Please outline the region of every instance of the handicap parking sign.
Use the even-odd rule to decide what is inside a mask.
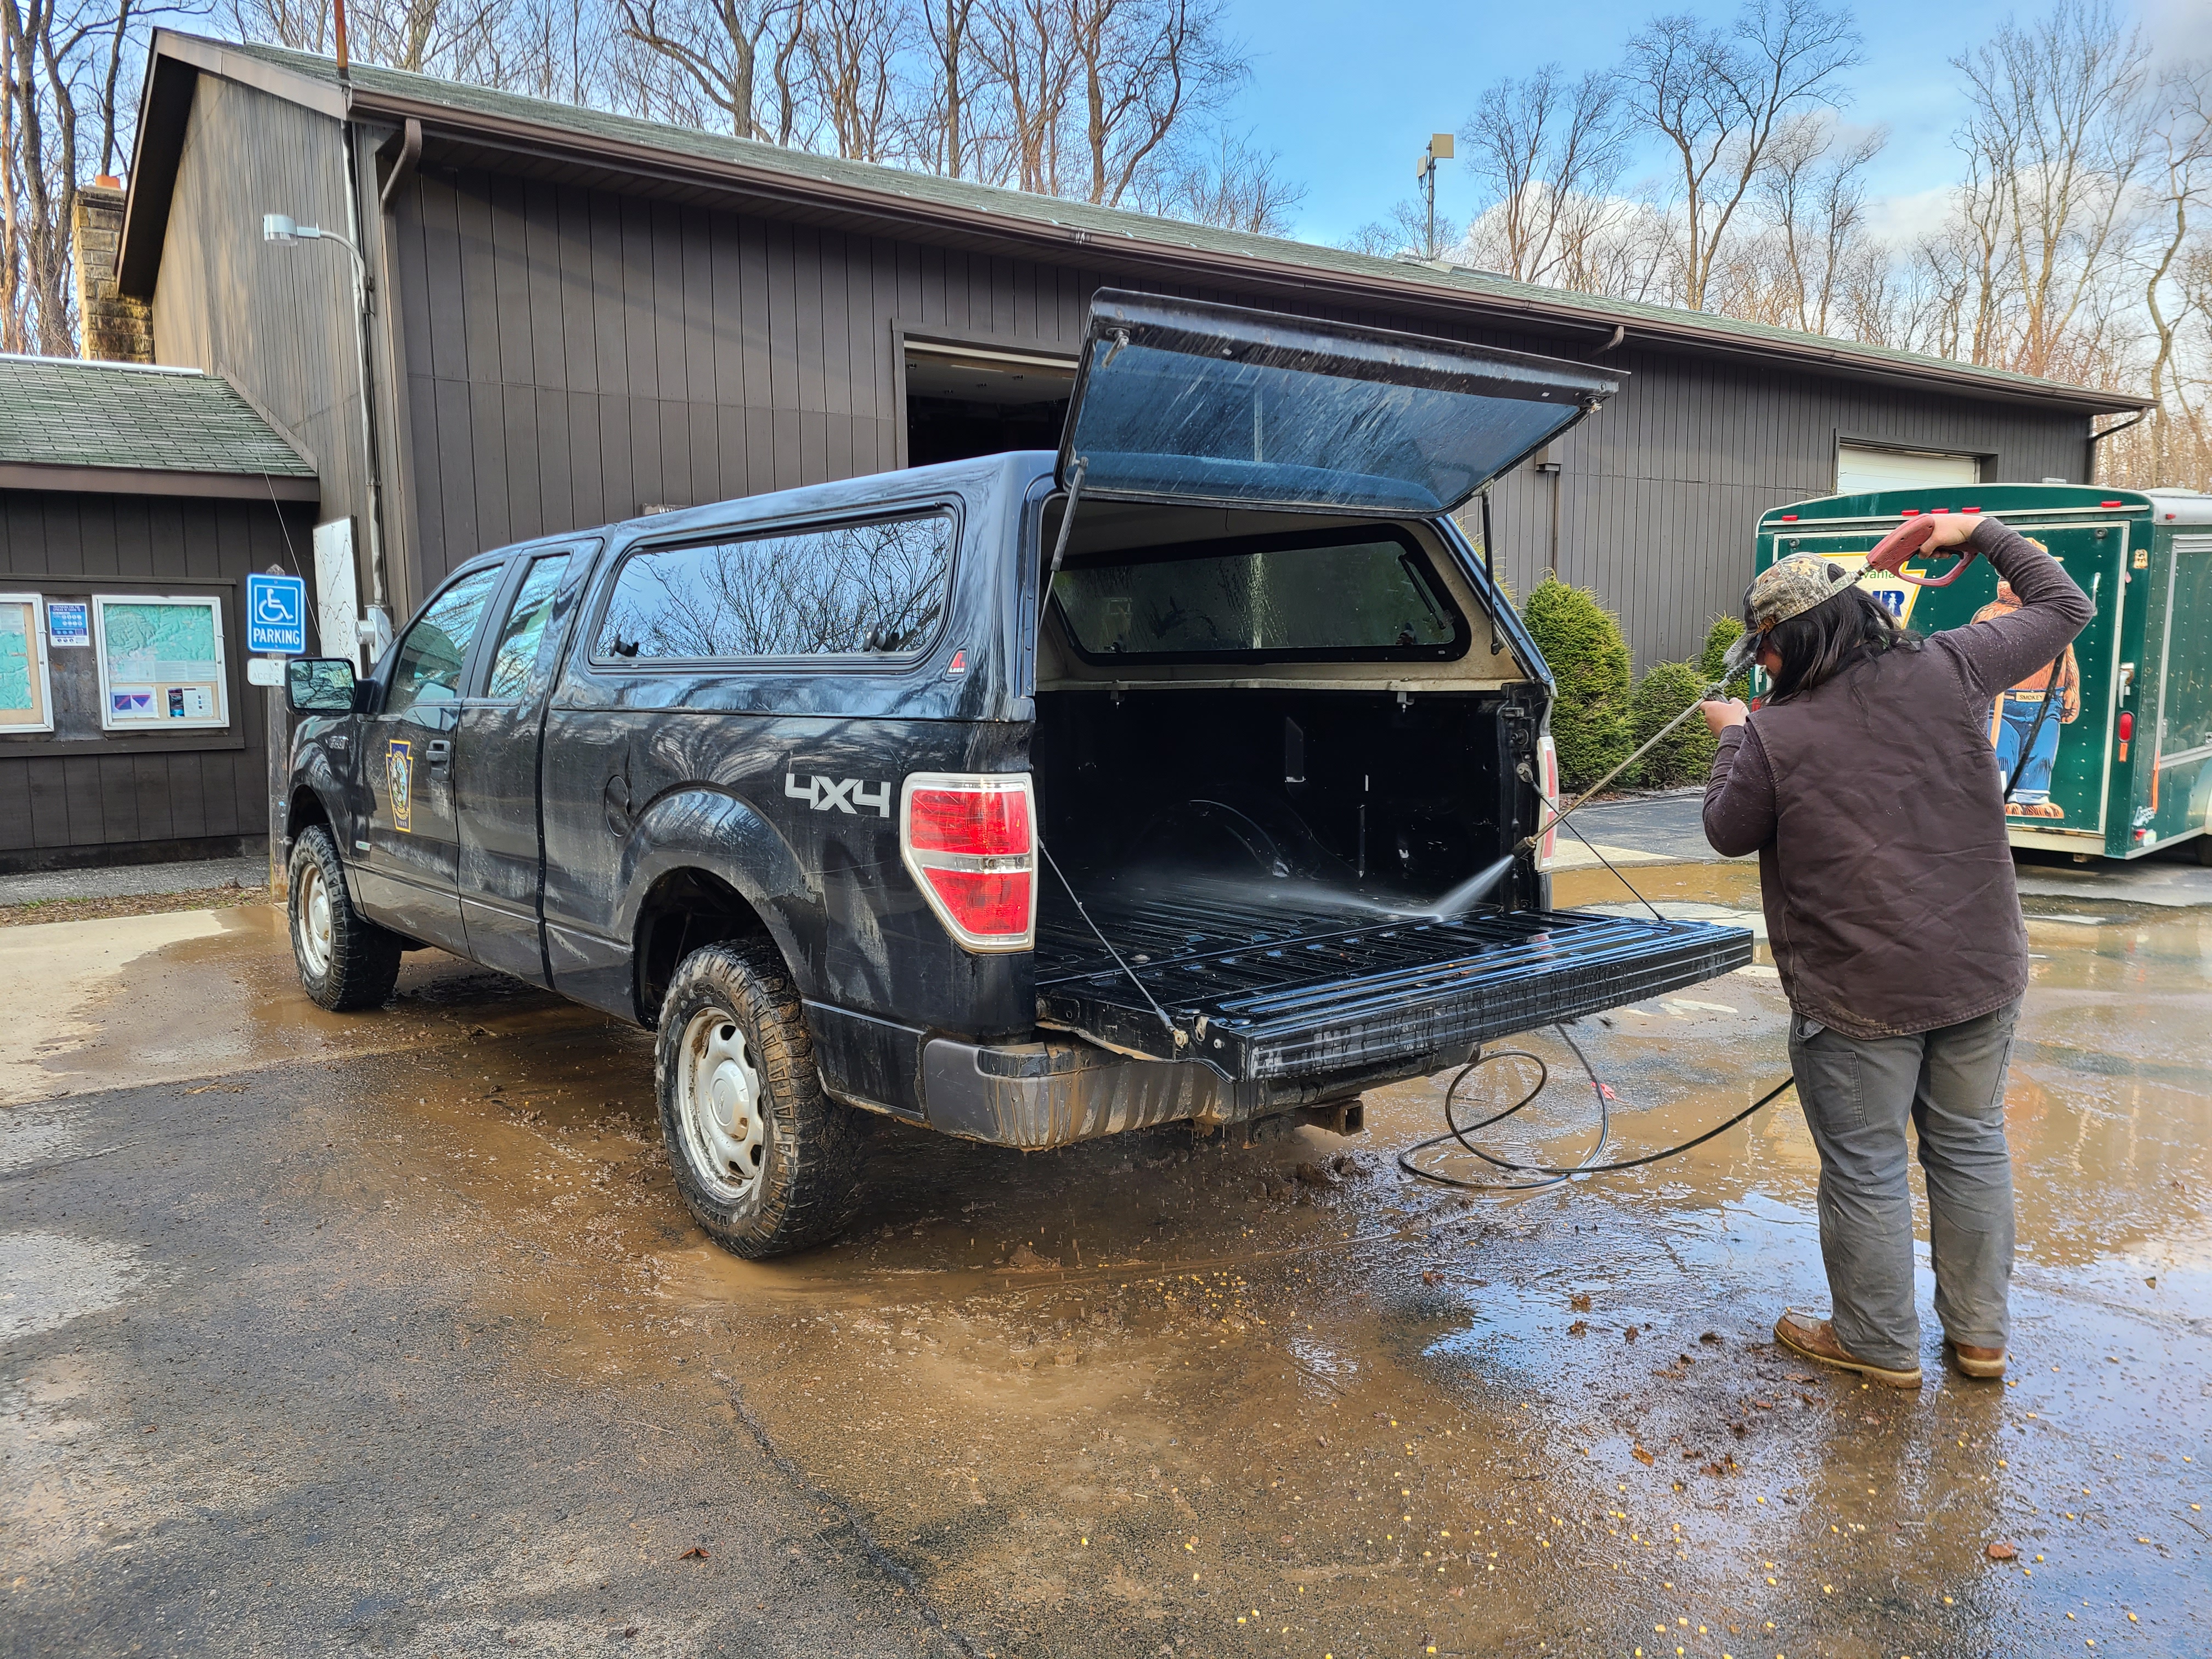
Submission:
[[[246,580],[247,647],[252,653],[303,656],[307,652],[305,615],[307,600],[304,580],[298,576],[249,574]]]

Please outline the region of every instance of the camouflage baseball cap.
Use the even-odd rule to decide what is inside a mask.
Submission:
[[[1856,574],[1815,554],[1797,554],[1781,560],[1757,577],[1746,592],[1745,605],[1747,624],[1753,633],[1763,633],[1785,621],[1807,612],[1850,586]]]

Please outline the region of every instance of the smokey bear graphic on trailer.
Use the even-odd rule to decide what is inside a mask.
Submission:
[[[2008,816],[2063,819],[2064,810],[2049,798],[2063,728],[2074,723],[2081,713],[2081,680],[2074,650],[2069,643],[2058,664],[2055,684],[2049,664],[1998,695],[1992,709],[1990,735],[2003,782],[2010,785],[2017,770],[2018,781],[2007,808]],[[2000,580],[1995,600],[1977,611],[1971,620],[1977,623],[2006,615],[2021,608],[2009,583]],[[2060,705],[2037,726],[2038,717],[2049,697],[2058,696]]]

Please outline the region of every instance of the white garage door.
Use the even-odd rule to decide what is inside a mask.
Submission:
[[[1856,494],[1886,489],[1974,485],[1980,481],[1979,459],[1975,456],[1897,450],[1846,444],[1838,447],[1836,494]]]

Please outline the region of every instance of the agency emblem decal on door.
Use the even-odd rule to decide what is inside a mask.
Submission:
[[[784,792],[787,797],[807,800],[813,810],[819,811],[837,811],[856,817],[861,809],[872,810],[886,819],[891,816],[890,787],[888,781],[871,786],[864,780],[811,776],[803,786],[795,774],[787,773]]]
[[[411,787],[412,761],[411,741],[394,738],[387,744],[386,766],[390,805],[394,828],[401,833],[411,833]]]

